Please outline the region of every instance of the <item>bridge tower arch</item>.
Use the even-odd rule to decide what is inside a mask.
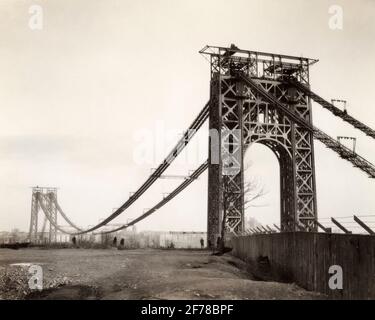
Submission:
[[[313,136],[312,132],[295,121],[299,118],[312,125],[312,116],[310,100],[306,93],[289,84],[291,79],[297,80],[307,86],[309,85],[309,66],[316,60],[305,58],[241,50],[232,45],[230,48],[206,47],[200,51],[210,57],[211,69],[209,124],[210,131],[217,131],[220,138],[216,142],[210,133],[208,179],[208,240],[214,245],[224,229],[226,235],[235,234],[244,230],[244,202],[243,185],[244,181],[243,160],[246,149],[253,143],[262,143],[271,149],[277,156],[280,166],[281,231],[316,231],[317,212]],[[286,109],[281,111],[274,101],[282,104]]]

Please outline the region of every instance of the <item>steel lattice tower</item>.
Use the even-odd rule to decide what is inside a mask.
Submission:
[[[280,168],[280,189],[281,227],[282,231],[316,231],[317,215],[314,158],[313,133],[306,128],[299,125],[288,115],[271,102],[274,98],[295,115],[312,124],[311,104],[308,96],[301,90],[290,85],[288,81],[292,78],[307,86],[309,85],[309,65],[317,61],[312,59],[251,51],[241,50],[232,45],[231,48],[206,47],[199,52],[209,55],[211,64],[211,86],[209,119],[210,135],[210,145],[208,187],[208,240],[214,245],[224,226],[226,234],[244,231],[244,185],[243,158],[246,151],[253,143],[260,143],[268,147],[277,157]],[[217,130],[219,137],[219,148],[214,148],[211,130]],[[215,149],[219,150],[217,155],[213,154]],[[226,218],[223,222],[224,211]]]
[[[38,238],[38,215],[40,208],[39,200],[40,194],[41,191],[42,193],[42,189],[38,187],[34,187],[36,188],[32,188],[32,192],[31,211],[31,216],[29,234],[29,238],[30,242],[36,242]]]
[[[57,190],[54,188],[50,188],[48,189],[47,190],[47,208],[50,215],[50,218],[53,223],[50,222],[49,227],[49,242],[56,242],[57,236],[57,227],[56,229],[57,223],[57,211],[55,199],[57,200]]]
[[[33,187],[32,190],[31,213],[30,227],[29,232],[29,240],[34,243],[38,242],[40,240],[38,230],[39,214],[41,207],[41,202],[43,203],[45,208],[47,208],[48,214],[47,219],[49,223],[49,242],[56,242],[57,228],[56,230],[57,222],[57,211],[55,199],[57,199],[57,188],[53,188]],[[41,236],[43,237],[44,229]]]

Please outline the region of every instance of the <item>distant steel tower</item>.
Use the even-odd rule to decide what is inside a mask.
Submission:
[[[47,201],[46,205],[49,213],[50,215],[49,238],[49,242],[56,242],[57,236],[57,227],[56,229],[57,223],[57,211],[56,204],[55,200],[57,200],[57,189],[55,188],[48,188],[47,191],[47,195],[46,199]]]
[[[48,215],[47,219],[49,223],[49,242],[56,242],[57,230],[56,228],[57,224],[57,211],[55,199],[57,199],[57,188],[32,187],[31,215],[29,235],[29,240],[34,243],[36,243],[39,241],[38,226],[38,217],[41,207],[41,202],[46,209],[47,207]]]
[[[31,212],[30,228],[29,233],[29,238],[30,242],[36,242],[38,238],[38,215],[40,208],[39,199],[41,191],[42,193],[42,188],[37,187],[33,187],[32,190]]]

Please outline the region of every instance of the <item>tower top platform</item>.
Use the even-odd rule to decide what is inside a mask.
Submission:
[[[314,59],[306,57],[301,57],[274,53],[255,51],[239,49],[238,47],[233,44],[230,45],[232,46],[228,47],[213,46],[207,45],[199,51],[200,54],[213,56],[220,57],[230,57],[246,59],[256,59],[261,61],[282,60],[286,63],[294,63],[299,64],[302,62],[311,65],[319,61],[318,59]]]

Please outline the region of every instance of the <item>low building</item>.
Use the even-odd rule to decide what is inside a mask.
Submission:
[[[206,244],[207,232],[168,232],[161,234],[160,240],[160,246],[166,248],[171,248],[169,247],[178,248],[201,248],[201,239],[203,239],[204,247],[208,244]]]

